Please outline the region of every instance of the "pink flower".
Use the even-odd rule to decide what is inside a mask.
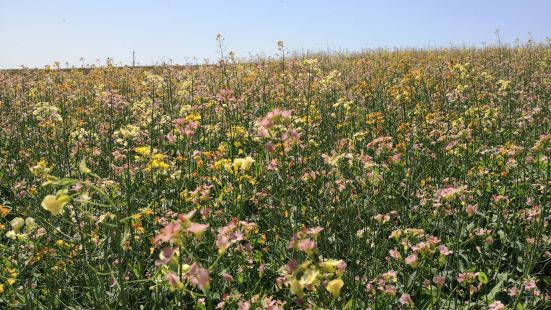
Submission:
[[[500,310],[505,309],[505,305],[500,301],[495,301],[491,304],[490,304],[488,309],[491,310]]]
[[[82,183],[79,182],[77,183],[74,185],[73,184],[72,190],[77,192],[83,187]]]
[[[438,192],[438,195],[441,199],[446,200],[450,200],[457,197],[458,196],[464,192],[466,188],[465,186],[461,187],[455,187],[452,186],[442,189]]]
[[[220,234],[219,233],[216,243],[216,245],[219,250],[219,252],[223,252],[224,251],[230,246],[230,241],[228,237],[224,235]]]
[[[223,254],[230,245],[238,242],[245,239],[244,233],[247,234],[254,229],[255,225],[254,223],[250,223],[243,221],[237,222],[235,218],[227,225],[221,228],[219,231],[217,239],[216,244],[219,250],[219,254]]]
[[[178,278],[178,276],[177,274],[173,272],[169,272],[167,275],[167,280],[169,284],[172,288],[177,288],[180,284],[181,283]]]
[[[342,274],[344,273],[347,266],[346,262],[343,260],[341,260],[337,266],[337,274]]]
[[[234,280],[234,278],[229,274],[224,272],[222,275],[223,279],[228,282],[233,282]]]
[[[397,260],[401,259],[401,255],[399,251],[395,248],[389,251],[390,257],[391,257],[396,260]]]
[[[404,293],[406,294],[402,294],[399,300],[402,305],[408,305],[408,306],[413,304],[413,302],[410,296],[411,295]]]
[[[439,244],[441,240],[438,238],[434,236],[430,236],[428,239],[429,242],[431,246],[435,246]]]
[[[265,118],[261,120],[260,125],[261,126],[266,129],[268,129],[272,127],[273,123],[273,122],[272,118]]]
[[[287,303],[279,300],[273,300],[272,297],[268,296],[263,299],[263,303],[264,309],[269,310],[284,310],[284,305]]]
[[[242,310],[249,310],[251,306],[250,303],[251,302],[245,301],[247,302],[240,301],[238,304],[239,308],[237,309]]]
[[[451,251],[445,246],[444,245],[440,245],[438,248],[440,253],[440,255],[445,256],[447,256],[453,253],[453,251]]]
[[[155,266],[159,266],[168,264],[172,259],[173,255],[176,251],[176,248],[166,247],[162,250],[160,257],[161,255],[161,259],[156,261],[155,262]]]
[[[210,278],[208,270],[204,268],[202,268],[196,263],[195,263],[190,266],[190,268],[186,274],[186,276],[192,285],[196,286],[202,290],[205,291],[209,286]]]
[[[418,264],[418,257],[417,253],[413,253],[413,254],[407,257],[406,256],[405,262],[406,264],[411,266],[412,268],[416,268]]]
[[[395,295],[397,290],[395,286],[390,285],[385,287],[385,293],[389,294],[394,296]]]
[[[445,278],[441,276],[435,276],[434,278],[433,276],[433,281],[435,285],[439,288],[442,288],[445,282]]]
[[[390,270],[382,275],[386,282],[387,281],[391,281],[396,282],[397,280],[397,272],[393,270]]]
[[[284,133],[283,134],[280,139],[284,142],[289,141],[298,141],[300,138],[300,133],[299,133],[294,129],[290,129]]]
[[[196,210],[192,210],[186,214],[179,214],[178,216],[179,220],[186,223],[190,221],[194,214],[195,214]]]
[[[298,247],[301,251],[306,252],[308,252],[313,250],[317,247],[316,242],[310,239],[304,239],[299,242]]]
[[[178,222],[172,222],[165,226],[158,235],[156,235],[154,239],[156,243],[165,242],[172,242],[173,238],[178,234],[181,228],[181,224]]]
[[[267,168],[268,170],[273,171],[277,170],[278,165],[277,160],[273,159],[272,159],[268,165]]]
[[[431,284],[431,283],[429,279],[425,279],[422,284],[423,287],[427,289],[429,289]]]
[[[211,210],[210,208],[204,208],[200,210],[200,214],[202,217],[206,217],[210,214]]]
[[[536,284],[534,280],[535,279],[526,279],[523,284],[526,291],[531,291],[537,288]]]
[[[190,227],[187,228],[187,232],[194,234],[195,236],[199,236],[203,234],[209,226],[210,225],[206,224],[192,223]]]
[[[287,269],[289,273],[293,273],[298,267],[298,263],[295,259],[291,259],[287,264]]]
[[[468,205],[466,209],[466,212],[469,217],[471,217],[475,215],[477,211],[477,210],[476,206],[470,205]]]
[[[275,151],[275,147],[273,143],[269,142],[264,145],[264,146],[267,152],[268,151],[270,153],[274,153]]]
[[[416,245],[412,246],[412,250],[418,252],[425,253],[429,251],[430,247],[429,243],[425,242],[420,242]]]
[[[257,271],[258,269],[259,274],[262,274],[260,275],[264,274],[265,270],[265,268],[266,268],[264,264],[262,264],[258,267]]]
[[[168,142],[170,143],[168,144],[174,144],[176,140],[175,134],[174,136],[172,133],[168,133],[166,137]]]
[[[307,229],[306,233],[315,237],[316,236],[322,231],[324,230],[324,228],[319,226],[311,228],[309,228]]]
[[[508,290],[508,295],[512,297],[516,297],[520,295],[520,292],[518,288],[514,287],[509,289]]]

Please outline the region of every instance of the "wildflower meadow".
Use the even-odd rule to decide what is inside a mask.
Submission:
[[[220,58],[216,62],[178,66],[167,65],[148,67],[93,65],[65,70],[58,64],[45,69],[0,70],[0,309],[522,309],[549,309],[551,305],[551,129],[551,49],[548,42],[473,48],[377,50],[354,53],[291,54],[280,41],[277,56],[243,60],[224,50],[219,36]]]

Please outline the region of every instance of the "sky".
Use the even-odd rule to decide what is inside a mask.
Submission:
[[[277,41],[282,40],[290,51],[324,50],[341,50],[352,51],[381,48],[427,48],[497,44],[496,28],[503,43],[525,42],[531,38],[541,43],[551,36],[551,0],[466,0],[462,1],[406,0],[355,1],[351,0],[201,0],[191,1],[159,0],[155,1],[125,0],[0,0],[0,68],[41,67],[57,61],[80,67],[82,57],[87,64],[105,63],[107,57],[113,58],[115,64],[131,64],[134,49],[137,63],[147,65],[164,62],[181,64],[217,60],[216,34],[223,34],[227,51],[234,51],[239,58],[261,54],[273,57],[277,51]]]

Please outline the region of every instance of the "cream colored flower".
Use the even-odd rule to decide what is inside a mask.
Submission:
[[[25,220],[26,230],[27,232],[31,230],[36,226],[36,222],[34,218],[30,217],[27,217]]]
[[[25,223],[24,219],[20,217],[15,217],[17,218],[12,219],[10,223],[12,227],[13,231],[17,232],[15,233],[19,232],[24,225]]]
[[[15,231],[11,230],[9,231],[4,235],[8,238],[14,240],[17,238],[17,233]]]
[[[65,195],[60,195],[59,197],[55,195],[49,195],[45,196],[41,204],[43,208],[47,210],[53,214],[51,215],[58,215],[62,213],[63,209],[67,202],[69,197]]]

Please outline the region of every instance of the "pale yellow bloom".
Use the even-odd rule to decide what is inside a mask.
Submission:
[[[336,272],[339,265],[343,264],[343,261],[341,260],[328,260],[320,263],[320,267],[324,270],[331,273],[335,273]]]
[[[80,170],[83,174],[87,174],[91,173],[91,171],[87,166],[85,160],[81,160],[79,164],[79,168]]]
[[[243,172],[248,172],[251,168],[253,164],[255,161],[252,157],[248,156],[244,158],[238,158],[234,159],[233,166],[234,167],[239,169]]]
[[[320,273],[316,268],[311,268],[307,270],[306,270],[302,276],[300,282],[303,287],[315,285],[318,281],[318,277]]]
[[[244,171],[249,171],[252,165],[255,161],[252,157],[248,156],[247,157],[246,156],[242,162],[241,169]]]
[[[304,295],[303,287],[299,281],[295,279],[294,279],[290,281],[290,290],[291,292],[299,297],[303,297]]]
[[[17,218],[12,219],[10,223],[12,227],[12,228],[15,232],[19,232],[24,225],[25,223],[24,219],[20,217],[15,217]]]
[[[326,290],[331,293],[333,297],[337,297],[340,293],[340,291],[344,285],[344,282],[340,279],[336,279],[329,282],[326,287]]]
[[[8,238],[12,240],[15,240],[17,237],[17,233],[15,231],[11,230],[9,231],[4,235]]]
[[[36,222],[34,218],[30,217],[27,217],[25,220],[25,225],[27,226],[26,228],[27,232],[31,230],[36,226]]]
[[[41,204],[43,208],[47,210],[53,214],[51,215],[58,215],[62,213],[63,209],[63,208],[66,204],[69,198],[65,195],[60,195],[59,197],[55,195],[48,195],[46,196],[45,196]]]

